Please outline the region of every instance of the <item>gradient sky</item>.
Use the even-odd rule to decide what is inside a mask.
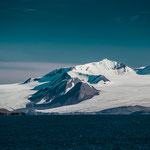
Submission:
[[[77,64],[95,61],[99,61],[105,58],[120,61],[130,66],[136,67],[137,66],[150,65],[150,0],[76,0],[4,0],[0,2],[0,62],[6,63],[15,62],[20,63],[25,62],[26,64],[30,62],[66,64]],[[1,77],[0,82],[1,84]]]

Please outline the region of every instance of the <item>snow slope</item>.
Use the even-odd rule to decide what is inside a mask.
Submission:
[[[32,106],[35,111],[45,113],[62,113],[85,112],[98,112],[102,110],[116,107],[125,106],[132,106],[137,105],[150,107],[150,75],[140,75],[133,69],[121,63],[104,59],[103,61],[97,62],[77,66],[68,68],[55,70],[40,78],[30,79],[22,84],[0,85],[0,108],[5,108],[9,110],[16,109],[26,108],[27,104],[33,103],[34,105]],[[57,103],[63,99],[63,103],[59,104]],[[89,95],[87,94],[91,93],[86,91],[94,91]],[[82,88],[76,84],[83,85]],[[96,90],[100,92],[97,94]]]
[[[83,73],[83,74],[100,75],[104,75],[104,76],[109,78],[110,77],[114,75],[122,75],[130,73],[134,73],[135,71],[131,68],[121,63],[115,61],[111,61],[107,59],[105,59],[99,62],[95,62],[83,65],[79,65],[75,67],[74,67],[72,71],[77,72]]]
[[[14,84],[0,85],[0,108],[4,108],[10,110],[22,108],[26,107],[26,104],[30,102],[28,99],[29,95],[33,94],[35,92],[29,89],[31,89],[37,84],[39,83],[32,83],[28,85],[16,84]]]

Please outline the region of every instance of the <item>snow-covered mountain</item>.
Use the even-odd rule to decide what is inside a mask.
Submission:
[[[122,75],[130,73],[133,73],[134,71],[134,70],[127,66],[121,63],[115,61],[111,61],[107,59],[105,59],[99,62],[95,62],[83,65],[79,65],[75,67],[74,67],[72,71],[77,72],[83,73],[85,74],[100,75],[109,76],[118,75]]]
[[[57,69],[51,72],[40,78],[31,78],[22,83],[16,84],[0,85],[0,108],[4,108],[10,110],[15,110],[28,112],[47,113],[91,113],[100,112],[104,110],[111,110],[111,108],[119,107],[124,108],[124,106],[133,107],[136,105],[150,107],[150,82],[149,67],[142,68],[138,69],[133,69],[121,63],[104,59],[104,60],[83,65],[79,65],[74,67]]]

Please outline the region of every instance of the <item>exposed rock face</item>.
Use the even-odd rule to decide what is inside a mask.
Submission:
[[[30,78],[28,79],[24,82],[21,84],[25,84],[35,81],[39,81],[39,79],[37,78]]]
[[[95,88],[91,87],[87,84],[80,82],[78,82],[69,92],[64,95],[58,97],[50,102],[48,107],[57,107],[67,105],[71,105],[76,104],[82,101],[92,98],[94,96],[99,94],[99,93]],[[44,105],[47,106],[47,105],[48,104]]]
[[[91,98],[94,96],[99,94],[99,91],[94,88],[86,83],[84,83],[80,80],[78,78],[74,78],[76,79],[63,80],[54,86],[45,87],[40,90],[29,98],[33,103],[34,101],[34,107],[43,108],[48,107],[46,108],[58,107],[66,105],[70,105],[79,103],[80,102]],[[45,102],[41,104],[40,102],[43,98],[45,101]]]
[[[91,84],[96,84],[101,81],[105,82],[103,83],[110,82],[110,80],[108,80],[105,76],[101,75],[91,75],[79,73],[78,74],[80,78],[81,81],[82,77],[86,77],[88,79],[84,80]]]
[[[66,92],[64,91],[71,86],[69,80],[72,78],[66,73],[62,74],[59,78],[55,78],[49,82],[41,85],[34,88],[34,90],[38,90],[38,92],[37,92],[30,97],[29,100],[31,100],[31,101],[36,103],[42,101],[40,100],[45,99],[45,102],[48,102],[62,94]]]
[[[15,112],[9,111],[6,109],[0,108],[0,115],[25,115],[25,113],[23,112]]]
[[[98,113],[96,114],[113,114],[111,115],[116,114],[114,115],[123,114],[150,114],[150,107],[146,107],[135,105],[137,106],[125,106],[119,107],[108,109],[101,111]]]

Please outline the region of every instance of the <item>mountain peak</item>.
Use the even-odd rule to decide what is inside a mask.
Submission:
[[[121,64],[121,63],[114,61],[110,60],[106,58],[107,59],[104,59],[98,63],[101,65],[103,65],[107,68],[111,69],[120,64]],[[125,65],[124,64],[124,66],[125,66]]]
[[[109,59],[106,58],[102,60],[102,61],[90,63],[83,65],[79,65],[73,68],[73,71],[82,73],[86,74],[97,75],[103,75],[107,77],[108,76],[117,75],[121,75],[125,74],[129,72],[133,72],[135,71],[131,68],[121,63],[114,61],[109,60]]]
[[[100,61],[101,62],[113,62],[113,61],[106,58]]]

